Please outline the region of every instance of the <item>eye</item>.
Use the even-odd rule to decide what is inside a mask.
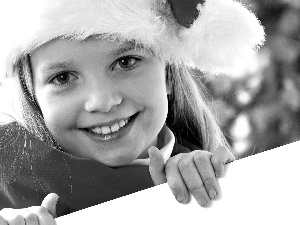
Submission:
[[[141,59],[137,57],[133,56],[124,56],[126,57],[119,58],[114,64],[113,69],[122,70],[129,70],[135,68],[138,64],[139,61],[141,61]]]
[[[62,73],[61,73],[53,77],[50,81],[50,83],[52,83],[56,85],[62,86],[67,85],[71,82],[72,82],[77,79],[79,79],[76,76],[68,72],[64,72]]]

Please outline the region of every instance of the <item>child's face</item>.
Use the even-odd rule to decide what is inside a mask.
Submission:
[[[75,42],[64,40],[55,40],[44,45],[31,54],[31,60],[35,93],[44,117],[46,125],[63,149],[72,154],[94,160],[109,166],[118,166],[127,164],[139,157],[147,157],[147,147],[156,144],[158,134],[164,125],[167,115],[167,90],[165,78],[165,63],[149,51],[135,50],[133,43],[124,43],[120,45],[113,41],[90,39],[84,42]]]

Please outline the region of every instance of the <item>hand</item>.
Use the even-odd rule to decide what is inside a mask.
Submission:
[[[189,202],[190,192],[202,207],[206,207],[210,205],[211,200],[217,199],[220,195],[220,189],[217,182],[217,178],[224,176],[225,170],[225,163],[235,160],[235,159],[231,152],[225,146],[221,146],[213,153],[206,151],[194,151],[190,153],[182,153],[170,158],[167,162],[164,171],[162,157],[158,149],[154,147],[149,149],[150,161],[150,173],[155,184],[156,185],[163,183],[167,181],[171,190],[178,201],[182,203]]]
[[[16,209],[6,208],[0,211],[0,225],[51,225],[55,225],[56,223],[54,218],[56,218],[56,206],[58,199],[58,195],[53,193],[51,193],[46,196],[41,205],[42,206],[35,206],[27,208],[20,209]]]

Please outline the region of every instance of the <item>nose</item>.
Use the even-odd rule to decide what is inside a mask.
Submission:
[[[110,111],[122,102],[122,98],[120,94],[118,92],[116,85],[110,82],[93,82],[93,83],[89,85],[87,92],[87,97],[85,103],[85,110],[88,112],[97,112],[106,113]]]

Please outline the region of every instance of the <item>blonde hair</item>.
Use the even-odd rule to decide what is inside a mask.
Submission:
[[[12,69],[13,76],[11,76],[14,81],[14,85],[13,89],[16,90],[14,95],[12,95],[13,106],[14,118],[37,138],[41,140],[50,146],[61,150],[61,146],[57,143],[48,129],[45,123],[42,113],[35,96],[34,91],[32,79],[32,74],[29,54],[21,57],[17,62]]]
[[[206,94],[206,90],[203,84],[198,80],[199,76],[183,64],[168,64],[166,70],[167,80],[172,91],[169,97],[169,112],[168,117],[172,117],[173,121],[170,125],[174,133],[180,135],[180,129],[187,130],[188,135],[192,135],[194,139],[198,140],[195,144],[204,150],[213,152],[221,145],[229,146],[221,130],[216,121],[215,117],[210,109]],[[17,115],[17,120],[38,138],[50,146],[61,149],[59,145],[54,139],[45,124],[41,110],[35,97],[32,81],[32,74],[30,62],[30,56],[27,55],[20,58],[13,68],[13,76],[16,80],[18,93],[14,98]],[[189,137],[184,138],[189,139]]]
[[[229,148],[229,145],[225,138],[223,133],[217,122],[215,117],[210,108],[210,104],[208,100],[206,88],[199,79],[199,73],[197,73],[183,64],[179,65],[170,65],[168,79],[171,80],[169,84],[173,86],[172,90],[173,94],[174,123],[178,123],[185,125],[190,130],[189,135],[193,135],[200,143],[203,150],[207,150],[213,153],[220,145],[224,145]]]

